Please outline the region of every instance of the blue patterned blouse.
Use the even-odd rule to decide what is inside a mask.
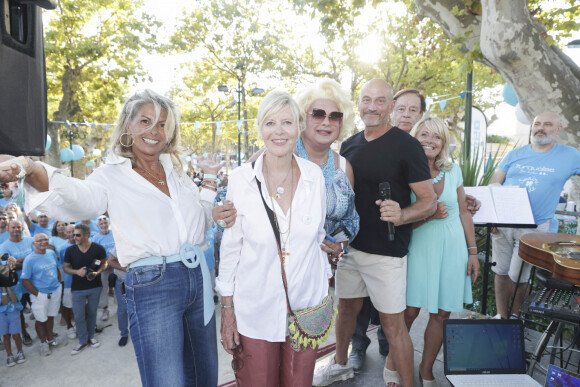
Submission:
[[[326,218],[324,227],[327,234],[332,235],[340,226],[349,234],[349,244],[359,232],[359,216],[355,209],[354,196],[355,195],[347,176],[341,168],[335,169],[334,156],[333,151],[329,148],[328,159],[322,168],[326,189]],[[301,138],[299,138],[296,145],[297,153],[299,157],[310,160],[308,155],[305,149]]]

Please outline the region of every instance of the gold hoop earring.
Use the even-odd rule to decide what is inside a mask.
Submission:
[[[119,139],[119,143],[124,147],[128,148],[132,146],[134,141],[133,142],[133,137],[129,134],[125,132],[125,133],[122,134]],[[130,142],[129,144],[125,144],[122,142],[123,136],[124,136],[126,135],[130,138]]]

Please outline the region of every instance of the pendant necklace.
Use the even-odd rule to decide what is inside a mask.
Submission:
[[[290,211],[289,216],[288,227],[286,231],[282,232],[280,229],[276,214],[274,205],[273,196],[270,196],[270,198],[276,226],[281,236],[281,240],[282,246],[281,245],[282,264],[285,264],[286,259],[290,254],[289,248],[287,248],[291,229],[292,213],[293,189],[294,176],[292,172],[291,187],[291,192],[292,192],[290,204]],[[291,170],[293,170],[293,163],[291,166]],[[285,240],[283,238],[284,234],[286,234]]]
[[[432,178],[432,183],[435,184],[439,182],[443,177],[444,176],[444,172],[445,171],[441,170],[438,175],[434,178]]]
[[[274,199],[278,199],[282,196],[281,195],[285,193],[285,190],[283,186],[289,175],[293,167],[292,163],[291,161],[291,165],[289,169],[281,183],[282,184],[277,185],[276,190],[276,194],[273,195]],[[267,164],[264,160],[264,163],[267,174],[269,174],[269,170],[268,169]]]
[[[159,185],[164,186],[165,184],[165,182],[163,180],[163,178],[160,178],[154,175],[150,172],[144,168],[138,167],[140,169],[146,173],[149,177],[156,181]]]

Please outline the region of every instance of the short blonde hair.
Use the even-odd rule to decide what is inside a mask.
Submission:
[[[431,116],[427,116],[418,121],[409,133],[416,138],[421,126],[424,126],[427,130],[440,136],[442,140],[442,149],[435,159],[435,165],[439,170],[450,171],[452,167],[452,163],[449,156],[449,152],[450,136],[448,127],[445,122],[438,118]]]
[[[167,113],[167,117],[164,128],[166,139],[166,145],[163,151],[171,156],[172,163],[177,171],[181,171],[182,167],[182,162],[180,156],[180,135],[179,128],[180,112],[178,106],[170,99],[164,96],[160,95],[148,89],[137,92],[126,101],[122,109],[116,126],[111,136],[109,147],[110,151],[116,155],[126,157],[135,162],[135,154],[133,153],[132,146],[126,147],[121,144],[120,140],[122,135],[126,134],[130,123],[135,117],[140,109],[145,105],[150,104],[154,106],[156,116],[151,128],[156,124],[160,116],[162,109]]]
[[[298,128],[300,134],[305,128],[305,120],[301,110],[297,103],[287,91],[279,90],[273,90],[266,95],[259,106],[257,116],[257,128],[261,135],[262,130],[262,126],[266,118],[281,111],[286,108],[290,108],[293,116]]]
[[[322,99],[328,99],[333,101],[337,106],[339,111],[343,113],[343,117],[339,134],[337,140],[341,140],[352,133],[355,126],[354,119],[354,104],[349,94],[341,87],[339,83],[331,79],[320,79],[317,83],[299,91],[296,95],[295,98],[304,116],[307,112],[306,111],[315,100]]]

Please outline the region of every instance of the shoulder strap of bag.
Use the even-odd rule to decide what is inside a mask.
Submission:
[[[285,293],[287,304],[288,312],[290,315],[294,315],[290,306],[287,288],[287,282],[283,263],[280,245],[280,234],[278,228],[276,227],[273,210],[268,207],[262,194],[261,187],[261,182],[256,178],[255,178],[263,204],[265,208],[277,242],[278,253],[280,260],[282,277]],[[255,160],[251,164],[254,169],[255,164]]]

